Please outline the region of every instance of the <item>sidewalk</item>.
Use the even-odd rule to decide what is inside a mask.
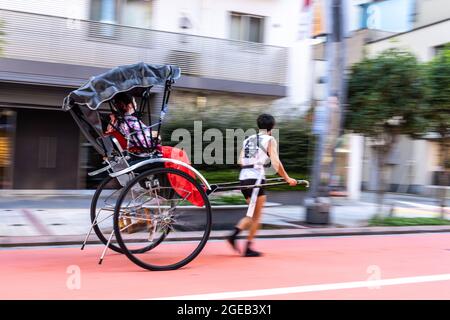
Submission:
[[[412,227],[366,227],[344,228],[314,228],[294,229],[260,230],[258,233],[257,238],[261,239],[278,238],[319,237],[342,236],[373,235],[410,234],[427,233],[445,233],[450,232],[450,226],[416,226]],[[0,248],[13,247],[46,246],[65,245],[81,245],[84,240],[84,234],[82,235],[39,236],[0,237]],[[228,231],[212,231],[208,240],[224,240],[229,233]],[[202,234],[197,232],[193,232],[189,234],[183,234],[183,240],[187,241],[198,239]],[[96,245],[101,244],[94,234],[92,235],[87,243]],[[242,239],[246,237],[246,231],[238,238]]]
[[[0,246],[52,244],[79,244],[83,239],[90,225],[89,208],[92,196],[92,192],[63,191],[57,192],[42,191],[38,193],[24,192],[14,190],[9,193],[0,193]],[[450,232],[450,226],[404,227],[393,227],[367,228],[367,221],[375,214],[376,206],[371,200],[371,195],[364,194],[362,199],[367,201],[352,201],[342,198],[333,199],[330,225],[306,225],[305,220],[306,214],[304,206],[294,204],[304,199],[293,199],[293,193],[287,204],[283,204],[276,206],[268,206],[264,210],[260,237],[292,237],[367,234],[375,234],[415,232]],[[433,199],[394,194],[387,197],[389,201],[398,201],[395,215],[400,216],[438,216],[438,207],[433,206]],[[211,239],[222,239],[224,231],[213,231]],[[273,197],[269,195],[269,199],[282,200],[290,195],[279,194]],[[91,243],[98,243],[94,234],[91,238]]]

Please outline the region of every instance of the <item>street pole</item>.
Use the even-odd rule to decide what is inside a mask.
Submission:
[[[338,56],[337,58],[336,87],[338,102],[338,108],[337,121],[338,125],[336,134],[336,138],[333,144],[332,153],[332,160],[329,171],[330,181],[331,184],[336,167],[337,158],[335,152],[338,139],[342,134],[345,117],[345,106],[347,101],[346,61],[346,40],[345,42],[346,33],[344,24],[346,20],[347,10],[348,9],[345,5],[345,0],[335,1],[334,0],[333,8],[335,17],[339,17],[339,23],[335,23],[335,28],[339,33],[340,36],[335,38],[337,45],[336,49]]]
[[[326,149],[327,138],[329,134],[330,124],[332,115],[333,97],[338,96],[338,92],[342,91],[340,87],[340,69],[341,61],[335,58],[339,57],[339,44],[343,35],[342,28],[342,0],[324,0],[326,35],[325,50],[325,57],[327,74],[324,85],[325,89],[325,98],[319,106],[316,106],[313,129],[316,139],[316,145],[314,153],[312,179],[311,187],[309,197],[305,202],[307,214],[306,219],[308,223],[328,223],[329,219],[330,203],[328,196],[328,185],[330,177],[330,167],[325,171],[323,167],[323,161]],[[329,172],[324,184],[325,188],[322,188],[322,172]]]

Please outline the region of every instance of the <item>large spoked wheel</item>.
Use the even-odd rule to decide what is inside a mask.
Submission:
[[[114,229],[117,242],[125,255],[133,262],[143,268],[155,271],[172,270],[177,269],[191,262],[203,249],[209,237],[211,229],[211,207],[205,191],[193,177],[179,170],[170,168],[155,168],[142,173],[129,182],[121,193],[117,201],[114,214]],[[138,254],[134,253],[135,249],[147,245],[152,245],[156,239],[164,239],[149,252]],[[126,230],[137,223],[147,227],[131,233]],[[192,205],[189,201],[194,195],[198,206]],[[120,223],[127,219],[128,223]]]
[[[92,227],[99,240],[105,245],[107,244],[109,238],[113,232],[113,216],[117,200],[123,188],[117,180],[118,179],[107,176],[98,186],[91,202],[90,215]],[[152,249],[161,242],[164,238],[160,237],[151,245],[144,245],[140,248],[136,248],[132,251],[135,253],[145,252]],[[117,241],[113,235],[108,248],[119,253],[124,253],[117,243]]]

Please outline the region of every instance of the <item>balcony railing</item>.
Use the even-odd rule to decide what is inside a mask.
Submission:
[[[148,63],[175,64],[180,66],[183,74],[207,78],[241,81],[245,82],[286,85],[287,48],[254,43],[168,32],[88,21],[6,10],[0,10],[0,17],[3,27],[3,57],[8,58],[110,68],[115,66],[143,61]]]

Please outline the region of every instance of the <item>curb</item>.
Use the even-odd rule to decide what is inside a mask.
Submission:
[[[19,196],[17,197],[38,196],[54,197],[58,196],[81,197],[91,196],[95,193],[95,189],[69,189],[65,190],[43,189],[38,190],[34,189],[4,189],[0,191],[0,197],[12,197]]]
[[[319,237],[354,236],[385,235],[406,234],[429,233],[445,233],[450,232],[450,226],[416,226],[412,227],[368,227],[346,228],[324,228],[292,229],[260,230],[257,238],[263,239],[278,238],[296,238]],[[0,247],[22,247],[45,246],[54,246],[81,245],[84,240],[85,235],[74,235],[72,236],[47,236],[25,237],[0,237]],[[230,231],[212,231],[209,240],[224,240]],[[186,241],[199,239],[201,233],[192,232],[192,234],[174,239],[172,241]],[[93,234],[87,244],[101,244]],[[240,240],[246,236],[239,236]]]

